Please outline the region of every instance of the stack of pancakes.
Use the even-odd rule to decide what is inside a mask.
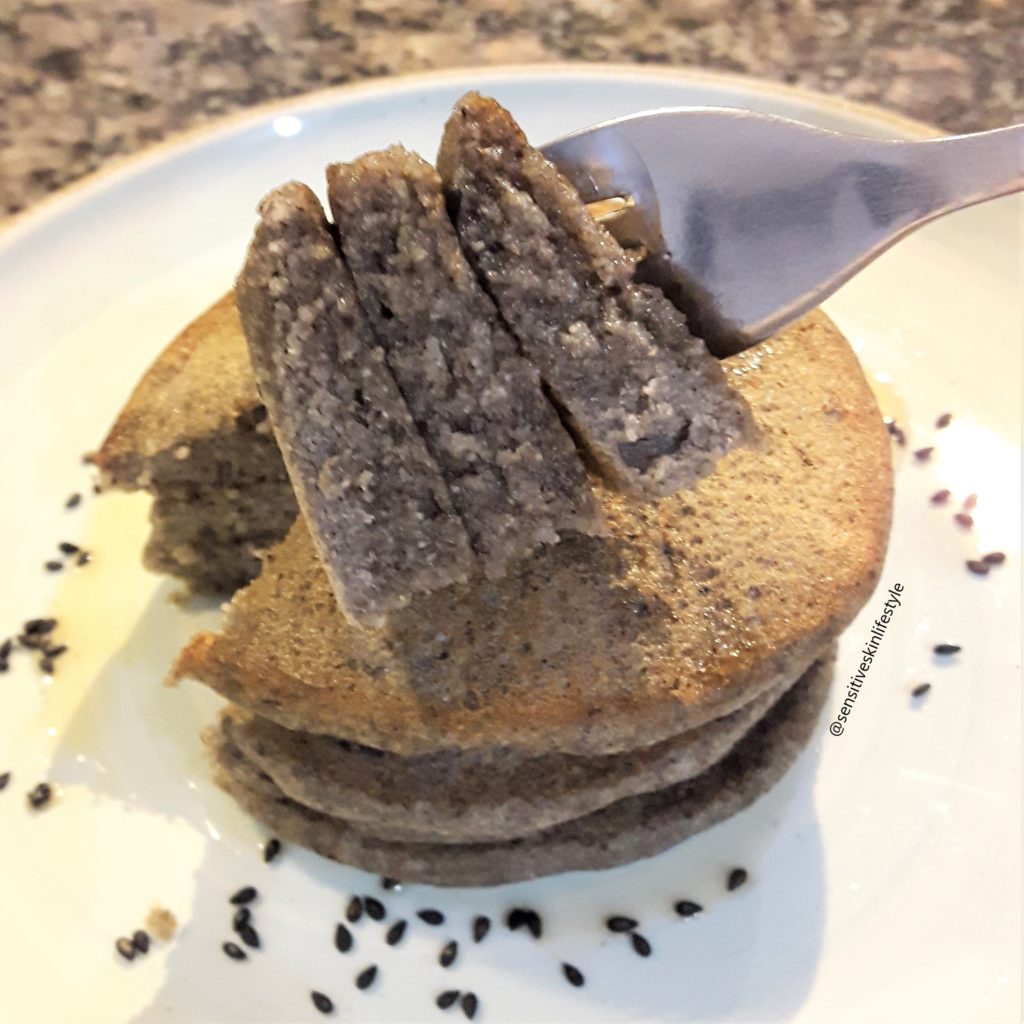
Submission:
[[[232,581],[247,578],[264,500],[270,538],[288,534],[262,555],[262,572],[230,601],[223,630],[194,637],[173,668],[172,679],[198,678],[230,701],[207,738],[219,783],[276,834],[338,860],[393,877],[442,885],[490,885],[573,869],[607,867],[655,853],[743,808],[779,778],[810,739],[828,690],[836,641],[877,583],[889,531],[892,483],[888,437],[855,355],[822,314],[811,314],[775,338],[721,363],[730,385],[749,407],[757,443],[729,451],[688,490],[644,501],[592,480],[594,504],[604,528],[591,534],[571,532],[529,553],[496,579],[481,571],[393,610],[379,628],[366,629],[344,616],[305,517],[299,514],[247,366],[238,322],[223,303],[188,331],[188,346],[172,345],[139,387],[95,461],[116,486],[150,488],[162,506],[194,498],[187,545],[168,557],[155,534],[149,560],[187,571],[208,545],[219,571]],[[171,427],[159,411],[176,402],[185,410]],[[212,521],[226,510],[237,531]],[[210,387],[209,367],[228,375]]]
[[[383,630],[360,630],[342,616],[301,517],[283,542],[268,553],[261,577],[233,598],[222,633],[198,635],[182,653],[172,675],[200,679],[232,701],[210,739],[220,784],[278,834],[337,859],[392,876],[444,885],[487,885],[572,869],[606,867],[656,852],[742,808],[779,778],[809,739],[827,692],[834,643],[877,582],[888,533],[892,493],[888,438],[854,355],[826,318],[814,313],[770,342],[724,362],[762,431],[761,446],[732,452],[693,492],[639,505],[609,491],[596,492],[609,529],[603,537],[578,536],[543,549],[497,582],[482,578],[429,595],[393,617]]]

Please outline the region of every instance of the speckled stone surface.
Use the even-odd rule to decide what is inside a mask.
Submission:
[[[743,72],[876,103],[953,130],[981,129],[1024,118],[1024,0],[487,0],[22,0],[0,0],[0,217],[26,207],[50,191],[102,166],[107,160],[249,105],[361,78],[456,65],[563,60],[639,62]]]

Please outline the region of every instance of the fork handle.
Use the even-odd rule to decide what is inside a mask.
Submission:
[[[886,143],[902,154],[901,164],[909,174],[905,184],[919,193],[914,205],[916,215],[910,225],[915,226],[958,209],[1024,189],[1024,124],[974,134],[922,141]]]

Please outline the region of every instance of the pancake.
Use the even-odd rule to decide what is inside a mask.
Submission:
[[[91,456],[105,487],[148,491],[156,497],[151,512],[152,531],[142,559],[149,569],[179,577],[198,593],[229,594],[255,577],[260,569],[259,553],[282,540],[298,514],[297,506],[288,477],[257,390],[233,296],[230,292],[184,329],[161,354],[136,387],[99,451]]]
[[[472,556],[464,523],[454,510],[443,475],[415,425],[406,400],[361,309],[352,278],[318,199],[307,186],[292,182],[271,191],[260,203],[259,218],[236,284],[236,298],[253,368],[297,499],[342,611],[352,621],[367,628],[380,625],[391,610],[408,605],[416,594],[467,579]]]
[[[643,499],[673,494],[711,471],[724,452],[753,439],[748,411],[703,341],[691,335],[684,318],[658,289],[633,282],[634,263],[608,231],[594,221],[574,187],[528,142],[511,115],[493,100],[471,92],[460,99],[446,124],[437,167],[449,197],[449,207],[464,250],[529,359],[534,363],[594,462],[614,486]]]
[[[763,440],[759,448],[734,450],[691,492],[640,505],[608,491],[597,492],[609,533],[601,537],[576,536],[540,551],[498,582],[481,578],[424,596],[378,631],[358,631],[344,621],[301,521],[267,557],[262,575],[230,603],[223,632],[199,634],[181,654],[170,678],[196,677],[234,702],[289,728],[333,736],[407,757],[442,750],[511,746],[527,752],[599,755],[656,743],[728,714],[805,669],[850,622],[876,584],[888,539],[892,493],[889,439],[856,357],[828,319],[816,311],[764,343],[723,363],[735,387],[748,402]]]
[[[446,211],[440,180],[434,168],[416,155],[396,145],[383,152],[370,153],[349,164],[333,164],[327,168],[329,197],[340,244],[363,308],[422,437],[438,465],[485,574],[495,577],[543,543],[556,543],[562,530],[596,531],[585,468],[554,407],[544,395],[537,369],[524,359],[464,257]]]
[[[770,690],[728,716],[657,744],[610,756],[587,758],[559,754],[529,758],[514,750],[454,751],[406,759],[324,736],[294,732],[236,709],[227,711],[221,727],[226,738],[291,800],[370,831],[379,838],[440,843],[495,841],[526,835],[587,814],[629,796],[650,792],[692,778],[723,758],[795,682],[789,681]],[[834,648],[809,671],[827,670],[834,658]]]
[[[653,855],[743,809],[780,779],[810,739],[828,691],[829,671],[826,667],[809,673],[788,691],[727,757],[695,778],[653,793],[628,798],[592,814],[515,841],[463,845],[390,842],[290,800],[220,730],[207,735],[218,783],[246,809],[280,837],[329,857],[382,875],[441,886],[489,886],[567,871],[607,868]]]

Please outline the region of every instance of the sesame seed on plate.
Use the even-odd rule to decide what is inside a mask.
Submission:
[[[506,917],[506,925],[510,931],[525,927],[535,939],[540,939],[542,934],[542,921],[539,914],[533,909],[517,907],[512,909]]]
[[[630,917],[622,915],[615,915],[608,918],[605,923],[608,930],[617,933],[629,932],[638,927],[638,921]]]
[[[351,932],[344,923],[339,922],[336,927],[334,938],[334,945],[340,952],[345,953],[349,952],[353,945],[353,937]]]
[[[230,897],[229,902],[237,906],[248,904],[254,901],[258,897],[258,892],[256,888],[252,886],[245,886],[237,891]]]
[[[745,869],[737,867],[732,869],[729,873],[727,881],[727,888],[730,892],[734,891],[744,884],[747,880],[748,874]]]
[[[53,794],[51,786],[46,782],[41,782],[30,791],[27,797],[29,805],[36,810],[42,809],[50,802]]]
[[[568,963],[562,963],[562,970],[564,975],[570,984],[575,987],[582,987],[585,982],[584,976],[580,970],[574,966]]]
[[[372,985],[378,973],[378,969],[376,965],[371,965],[366,968],[357,975],[356,980],[356,985],[358,989],[364,991]]]
[[[701,913],[703,909],[701,905],[690,900],[680,900],[674,906],[675,912],[682,917],[689,917]]]
[[[326,1015],[332,1013],[334,1009],[334,1005],[331,999],[323,993],[318,991],[312,991],[310,994],[313,1005],[319,1012]]]

